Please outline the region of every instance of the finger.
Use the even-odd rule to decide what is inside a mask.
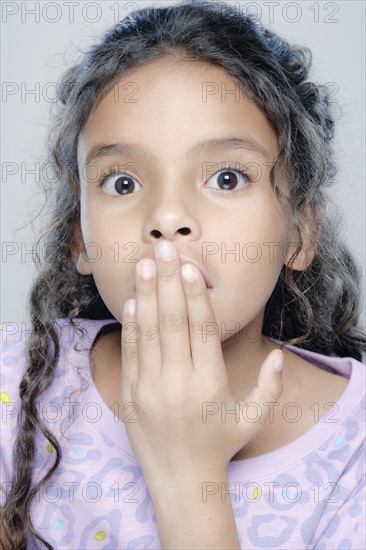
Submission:
[[[180,273],[180,262],[176,247],[167,241],[160,241],[155,249],[155,253],[157,265],[158,309],[159,321],[159,329],[162,358],[162,373],[165,367],[168,368],[171,374],[189,366],[192,368],[192,363],[190,349],[186,302],[184,291],[182,285]],[[171,254],[169,257],[169,250]]]
[[[138,376],[137,338],[137,326],[135,320],[135,308],[136,304],[134,298],[126,301],[123,308],[122,317],[121,346],[122,357],[121,372],[121,388],[122,402],[124,403],[130,401],[132,397],[133,389],[136,384]]]
[[[138,328],[138,342],[137,347],[138,353],[139,375],[139,380],[142,381],[146,376],[150,377],[153,375],[160,376],[161,370],[161,355],[157,304],[156,283],[156,265],[153,259],[143,259],[137,263],[135,274],[136,298],[136,320]]]
[[[226,370],[223,356],[220,336],[211,300],[208,294],[205,282],[199,270],[193,264],[184,264],[181,268],[181,272],[183,287],[185,291],[187,308],[190,340],[194,368],[199,374],[200,370],[206,377],[208,370],[217,376],[222,377],[226,380]]]
[[[250,423],[239,423],[243,430],[243,434],[248,440],[256,434],[264,425],[269,415],[270,409],[269,403],[274,403],[278,401],[283,391],[282,374],[282,369],[284,361],[284,354],[279,348],[271,352],[266,358],[261,367],[256,384],[245,397],[245,400],[239,402],[243,418],[245,418],[246,405],[249,403],[254,403],[258,405],[261,413],[258,421]],[[279,371],[274,368],[276,367],[280,368]]]

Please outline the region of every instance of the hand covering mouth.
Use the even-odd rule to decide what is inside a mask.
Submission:
[[[186,257],[179,254],[179,258],[181,266],[187,263],[191,263],[192,264],[199,270],[204,281],[207,289],[212,291],[213,290],[213,286],[208,277],[194,261]],[[136,291],[136,289],[135,284],[133,290]]]

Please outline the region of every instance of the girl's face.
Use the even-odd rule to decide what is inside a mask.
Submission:
[[[273,290],[284,262],[291,237],[285,211],[276,198],[269,180],[271,164],[278,150],[276,134],[264,114],[243,94],[225,70],[204,63],[180,61],[163,58],[152,62],[123,77],[91,114],[79,138],[78,154],[81,194],[81,229],[86,251],[80,242],[74,249],[74,260],[80,273],[92,274],[102,299],[114,317],[122,323],[122,308],[125,301],[134,296],[136,262],[143,258],[154,258],[154,245],[159,237],[172,241],[185,260],[191,260],[206,274],[214,289],[211,299],[222,342],[239,331],[251,341],[260,335],[265,305]],[[105,177],[110,168],[119,172]],[[98,184],[105,176],[104,186]]]

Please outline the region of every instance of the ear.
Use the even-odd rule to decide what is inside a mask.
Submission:
[[[88,259],[87,253],[82,235],[81,234],[79,228],[78,228],[71,242],[71,247],[72,257],[76,268],[79,273],[83,275],[88,275],[92,273],[91,265]]]
[[[291,240],[288,244],[284,261],[285,265],[296,271],[305,271],[311,264],[315,256],[316,248],[316,239],[318,235],[321,221],[320,220],[320,214],[315,214],[309,205],[305,210],[305,215],[301,215],[301,220],[298,219],[296,223],[294,224],[291,236]],[[297,249],[301,243],[301,249],[291,266],[289,263],[291,257]]]

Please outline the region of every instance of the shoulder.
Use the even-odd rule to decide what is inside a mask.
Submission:
[[[26,345],[27,333],[29,326],[25,323],[2,323],[0,327],[0,343],[1,351],[0,355],[1,359],[0,372],[0,428],[1,432],[0,451],[1,458],[0,465],[1,479],[0,494],[2,501],[9,490],[8,484],[11,483],[12,475],[12,453],[13,443],[16,435],[18,414],[20,409],[19,384],[24,373],[27,369]]]
[[[32,330],[31,324],[27,322],[16,323],[12,322],[5,322],[0,325],[0,355],[1,359],[0,368],[0,428],[1,432],[0,451],[1,458],[0,465],[0,496],[4,497],[5,492],[4,485],[12,479],[12,451],[19,426],[18,420],[21,409],[21,402],[19,390],[22,378],[29,368],[30,362],[29,358]],[[57,396],[61,395],[63,391],[74,389],[70,386],[74,381],[74,369],[70,368],[73,363],[71,355],[73,350],[90,348],[101,327],[108,323],[108,321],[92,321],[85,319],[76,319],[73,326],[68,319],[56,319],[53,325],[59,346],[59,358],[54,375],[54,383],[39,397],[44,400],[46,394],[52,396],[57,395],[53,402],[57,403]],[[52,340],[49,335],[45,344],[52,348]]]
[[[0,325],[0,355],[1,359],[0,368],[0,402],[3,422],[4,409],[8,414],[10,409],[18,407],[20,399],[19,394],[19,385],[29,366],[30,339],[32,334],[32,325],[28,322],[5,322]],[[59,347],[59,357],[63,360],[69,356],[73,349],[90,347],[97,332],[105,321],[89,321],[85,319],[76,319],[73,326],[67,318],[61,318],[54,321],[53,326]],[[50,333],[46,338],[45,347],[49,349],[54,347]],[[33,342],[31,346],[37,346],[37,342]]]
[[[0,325],[0,403],[3,422],[4,408],[8,413],[12,406],[14,410],[20,406],[19,386],[21,381],[29,366],[30,338],[32,334],[32,325],[28,322],[5,322]],[[60,371],[57,376],[59,385],[67,382],[66,371],[71,372],[70,366],[73,362],[73,353],[79,351],[88,351],[97,337],[106,328],[111,324],[116,323],[115,319],[109,320],[92,320],[81,318],[75,318],[72,324],[68,318],[60,318],[53,322],[54,331],[59,347],[59,358],[57,367]],[[55,347],[50,334],[45,345],[50,349]],[[31,344],[36,346],[37,342]]]
[[[365,421],[366,397],[359,402],[355,403],[355,407],[345,422],[340,428],[319,450],[318,455],[312,458],[312,462],[308,464],[308,474],[315,473],[316,468],[323,467],[331,479],[323,488],[327,490],[327,497],[322,504],[324,505],[324,511],[317,528],[318,537],[316,541],[316,548],[363,548],[366,535],[364,518],[365,514],[366,493],[365,474],[366,449],[365,444]],[[324,455],[324,463],[318,458]]]
[[[326,400],[336,402],[346,393],[349,412],[359,402],[365,397],[366,365],[363,363],[351,357],[339,357],[326,355],[313,351],[285,344],[283,349],[285,356],[285,364],[287,359],[287,363],[299,377],[303,383],[304,391],[308,393],[308,398],[320,397],[322,401]],[[280,343],[277,339],[273,341]]]
[[[30,329],[29,325],[25,323],[2,323],[0,327],[1,366],[0,367],[0,399],[2,404],[6,404],[17,400],[18,396],[17,387],[23,374],[26,370],[27,364],[27,359],[26,344]]]

